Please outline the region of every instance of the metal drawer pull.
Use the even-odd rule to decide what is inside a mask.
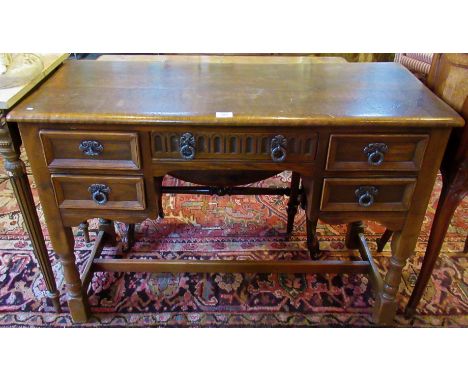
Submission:
[[[368,161],[369,165],[378,166],[380,166],[384,161],[384,154],[388,151],[388,147],[386,144],[382,143],[369,143],[364,149],[364,154],[366,154],[368,158]]]
[[[111,189],[107,185],[101,184],[92,184],[88,189],[88,190],[91,194],[93,200],[99,205],[103,205],[107,203],[108,199],[108,194],[110,193]]]
[[[281,135],[276,135],[278,136],[273,137],[271,141],[271,157],[274,162],[283,162],[286,158],[286,151],[287,141],[285,137]]]
[[[373,205],[374,201],[374,197],[378,194],[378,190],[376,187],[372,186],[362,186],[355,190],[355,193],[358,199],[358,204],[362,207],[369,207]]]
[[[90,140],[85,140],[87,141],[82,141],[79,146],[79,148],[85,155],[92,156],[100,155],[102,153],[103,149],[103,145],[98,141]]]
[[[183,159],[190,160],[194,159],[195,155],[195,140],[194,136],[190,133],[184,133],[180,138],[180,153]]]

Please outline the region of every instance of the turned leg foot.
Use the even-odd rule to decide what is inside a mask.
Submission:
[[[404,313],[404,317],[407,319],[411,319],[415,314],[416,313],[416,309],[412,307],[408,307],[408,305],[405,309]]]
[[[58,291],[54,293],[47,291],[46,294],[46,299],[47,305],[52,305],[56,313],[61,313],[62,311],[60,301],[60,295]]]
[[[297,172],[292,172],[290,187],[291,190],[287,209],[287,213],[288,217],[287,222],[287,235],[291,234],[294,226],[294,219],[297,213],[299,203],[300,185],[300,176]]]

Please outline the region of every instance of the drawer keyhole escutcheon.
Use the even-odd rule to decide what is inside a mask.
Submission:
[[[190,133],[184,133],[180,138],[180,153],[183,159],[190,160],[194,159],[195,155],[195,140],[194,136]]]
[[[388,150],[388,146],[384,143],[369,143],[364,149],[364,154],[366,154],[368,158],[368,161],[369,165],[378,166],[380,166],[384,161],[384,155]]]
[[[286,153],[287,141],[285,137],[281,135],[276,135],[278,136],[273,137],[271,141],[271,157],[274,162],[283,162],[286,158]]]
[[[372,186],[362,186],[355,190],[355,193],[358,199],[358,204],[362,207],[369,207],[373,205],[374,201],[374,197],[378,194],[378,190],[376,187]]]
[[[108,196],[111,190],[107,185],[101,184],[92,184],[88,189],[88,190],[91,194],[93,200],[99,205],[104,205],[106,204],[108,200]]]
[[[79,148],[83,153],[84,154],[90,156],[96,156],[101,154],[104,148],[102,144],[98,141],[90,140],[85,140],[87,141],[82,141],[79,146]]]

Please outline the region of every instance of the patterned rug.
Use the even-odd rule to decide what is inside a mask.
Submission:
[[[361,275],[283,274],[185,274],[96,273],[92,281],[89,297],[93,315],[88,324],[74,325],[67,312],[61,268],[47,240],[57,281],[62,294],[63,314],[56,315],[43,299],[45,288],[8,179],[1,173],[0,178],[0,327],[67,327],[74,326],[96,327],[306,327],[372,327],[371,314],[374,301],[367,278]],[[137,226],[137,243],[132,256],[172,259],[200,258],[207,259],[307,259],[304,212],[300,210],[296,217],[294,233],[289,239],[285,235],[287,198],[275,196],[254,196],[214,197],[189,195],[164,195],[163,202],[166,217],[162,220],[148,220]],[[468,327],[468,283],[467,256],[461,252],[468,229],[468,202],[464,202],[456,212],[435,270],[414,320],[404,320],[402,313],[419,271],[440,189],[440,178],[434,190],[418,243],[416,255],[411,258],[404,270],[404,280],[401,284],[396,326],[437,327]],[[345,226],[332,226],[320,223],[318,231],[324,258],[357,259],[358,253],[344,248]],[[76,231],[75,252],[82,270],[93,246],[84,242],[81,232]],[[375,241],[385,229],[376,223],[367,222],[366,232],[371,248],[375,251]],[[287,186],[290,174],[286,172],[259,184]],[[386,270],[390,255],[387,248],[382,254],[375,254],[376,261],[382,272]],[[118,248],[105,248],[103,256],[123,256]],[[39,216],[43,223],[43,213],[34,189]],[[167,177],[164,184],[182,184],[177,180]],[[90,228],[96,228],[97,221],[93,220]],[[43,224],[44,233],[48,241],[47,229]]]

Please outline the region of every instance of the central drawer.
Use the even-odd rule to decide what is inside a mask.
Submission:
[[[107,176],[55,175],[51,176],[58,206],[65,209],[89,209],[112,210],[145,210],[145,202],[144,181],[142,177],[134,176],[121,177],[115,176]]]
[[[224,160],[252,160],[270,162],[289,162],[293,161],[306,162],[313,162],[316,156],[318,134],[308,132],[301,132],[293,134],[281,131],[263,132],[252,132],[248,131],[238,132],[222,132],[199,128],[193,129],[188,128],[178,132],[167,130],[161,130],[151,133],[152,157],[156,160],[211,160],[215,159]]]

